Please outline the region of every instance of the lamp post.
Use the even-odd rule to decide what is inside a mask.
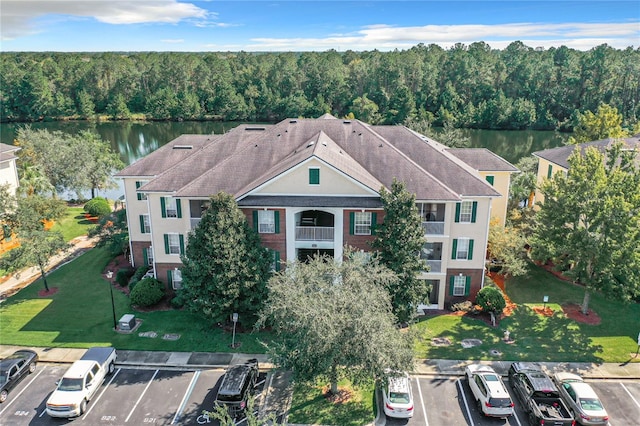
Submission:
[[[234,348],[236,347],[235,342],[235,336],[236,326],[238,319],[238,313],[233,313],[232,317],[233,325],[232,342],[231,347]]]
[[[113,286],[111,282],[111,278],[113,277],[113,272],[108,270],[107,275],[108,280],[109,278],[109,285],[111,301],[112,311],[113,316],[114,330],[117,330],[117,323],[115,310],[115,306],[113,292]]]

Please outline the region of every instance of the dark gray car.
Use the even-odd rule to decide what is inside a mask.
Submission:
[[[38,358],[38,356],[36,352],[29,350],[18,350],[10,356],[0,361],[0,403],[4,402],[7,398],[10,391],[26,376],[35,371]]]

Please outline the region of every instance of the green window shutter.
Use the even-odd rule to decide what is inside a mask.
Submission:
[[[457,239],[453,239],[452,250],[452,260],[455,260],[457,256]]]
[[[176,200],[177,216],[178,218],[182,218],[181,200],[179,199]]]
[[[456,202],[455,217],[455,222],[458,223],[459,223],[460,219],[460,214],[461,204],[459,201],[457,204]]]
[[[169,238],[168,234],[164,234],[164,240],[165,250],[165,254],[169,254]]]
[[[258,212],[259,211],[255,210],[252,212],[253,220],[253,228],[255,232],[258,232]]]
[[[468,252],[468,256],[467,258],[468,260],[472,260],[473,252],[474,241],[472,238],[470,241],[469,239]]]
[[[454,288],[455,278],[454,276],[451,276],[449,281],[450,281],[449,291],[449,295],[452,296],[453,296],[454,292]]]
[[[547,178],[551,178],[552,176],[553,167],[550,163],[548,166],[547,174]]]
[[[472,213],[471,222],[474,223],[476,222],[477,210],[477,204],[478,204],[475,200],[472,204]]]
[[[354,235],[355,227],[355,214],[354,212],[350,212],[349,215],[349,233],[350,235]]]
[[[147,248],[143,248],[143,254],[144,262],[144,266],[149,266],[148,255],[148,250]]]
[[[161,206],[162,218],[166,218],[167,217],[166,210],[166,204],[165,197],[160,197]]]
[[[145,233],[144,219],[144,215],[140,215],[139,218],[140,223],[140,227],[141,233]]]
[[[309,184],[312,185],[318,185],[320,182],[320,170],[316,168],[310,168],[309,171]]]
[[[489,176],[486,176],[486,180],[489,184],[493,186],[494,184],[494,179],[495,177],[491,175],[487,175]]]
[[[180,250],[180,254],[184,254],[185,250],[184,243],[184,235],[180,234],[179,237]]]
[[[275,269],[276,271],[280,271],[280,252],[278,251],[274,251],[275,265]]]
[[[372,212],[371,217],[371,235],[376,235],[377,221],[377,214],[376,212]]]
[[[279,211],[275,211],[274,213],[275,231],[276,234],[280,233],[280,226]]]
[[[141,182],[137,181],[135,183],[136,190],[141,186]],[[142,200],[142,195],[141,193],[137,193],[137,198],[138,200]]]
[[[169,288],[172,288],[173,277],[172,274],[172,270],[168,270],[167,273],[167,280]]]
[[[470,276],[466,276],[465,279],[466,279],[465,286],[465,296],[467,296],[470,294],[471,278]]]

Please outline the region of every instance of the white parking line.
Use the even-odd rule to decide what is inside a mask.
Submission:
[[[456,382],[458,386],[463,399],[463,400],[467,414],[467,418],[468,418],[471,425],[471,426],[475,426],[475,424],[471,415],[463,387],[460,379],[459,378]]]
[[[160,370],[156,369],[152,377],[136,402],[134,406],[125,420],[127,423],[129,419],[133,413],[139,403],[148,389],[152,382],[155,378],[159,371]]]
[[[12,397],[10,402],[5,406],[4,407],[0,413],[1,414],[24,392],[35,380],[44,370],[45,367],[42,367],[40,370],[24,388],[17,394],[13,396]]]
[[[201,372],[201,370],[197,370],[194,374],[187,390],[171,423],[172,424],[176,424],[180,418],[185,406],[187,401],[193,390]]]
[[[416,386],[417,386],[420,399],[426,426],[429,426],[425,405],[419,382],[419,378],[415,378],[416,382]]]
[[[638,402],[624,385],[625,384],[621,383],[620,384],[630,397],[638,407],[640,407],[640,403]]]
[[[120,371],[122,369],[118,369],[112,376],[111,378],[105,387],[100,394],[93,402],[89,408],[85,413],[82,419],[84,420],[93,408],[94,407],[95,407],[102,396],[106,391],[109,386],[113,381]]]

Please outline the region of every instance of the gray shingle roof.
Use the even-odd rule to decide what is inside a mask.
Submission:
[[[478,171],[489,172],[495,171],[506,172],[519,172],[519,169],[501,157],[486,148],[449,148],[448,152],[460,159]]]
[[[4,162],[18,158],[16,154],[17,151],[21,149],[20,147],[6,144],[2,143],[0,143],[0,162]]]
[[[594,147],[604,153],[611,145],[617,141],[613,139],[604,139],[602,140],[588,142],[576,145],[568,145],[535,152],[532,155],[542,158],[550,162],[558,165],[568,170],[569,166],[568,159],[577,147],[583,151],[588,147]],[[626,148],[640,150],[640,133],[629,138],[619,139],[624,144]]]
[[[241,125],[222,135],[211,136],[183,135],[120,172],[117,176],[156,176],[140,189],[146,191],[170,192],[181,197],[208,197],[223,190],[239,198],[248,195],[259,186],[308,159],[315,157],[376,192],[382,187],[390,188],[394,178],[405,183],[408,190],[416,194],[417,200],[458,200],[461,196],[501,196],[478,175],[476,170],[442,148],[437,142],[428,143],[413,132],[402,126],[371,126],[357,120],[342,120],[325,114],[319,119],[286,119],[274,125]],[[174,147],[191,143],[194,147],[188,154]]]

